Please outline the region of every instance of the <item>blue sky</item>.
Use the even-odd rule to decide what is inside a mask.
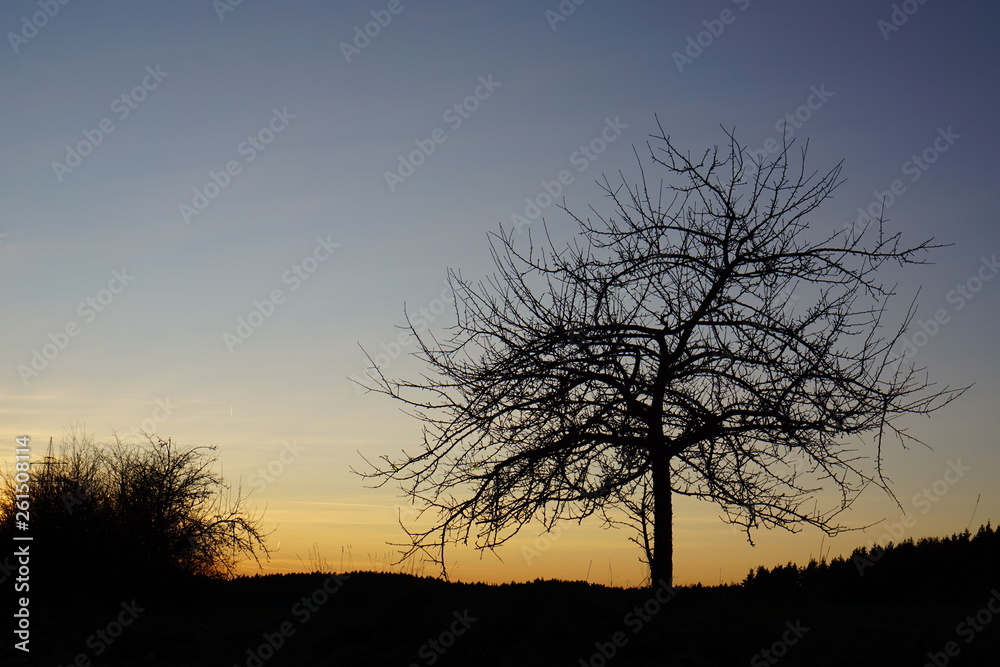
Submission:
[[[0,381],[0,444],[30,434],[37,448],[77,427],[103,440],[147,426],[184,444],[218,444],[225,477],[251,488],[279,547],[269,569],[294,570],[314,542],[335,567],[343,550],[361,567],[378,561],[402,535],[395,522],[398,492],[368,489],[349,469],[369,457],[417,445],[420,426],[384,397],[359,394],[349,380],[368,366],[362,348],[386,358],[389,374],[411,375],[421,370],[395,343],[404,309],[430,314],[432,329],[448,325],[441,299],[447,267],[484,278],[491,269],[486,235],[527,208],[566,169],[573,176],[563,193],[575,212],[606,206],[596,178],[636,175],[636,156],[659,121],[678,146],[697,152],[725,141],[722,125],[753,150],[787,133],[810,143],[809,166],[823,170],[843,159],[846,182],[816,215],[815,228],[841,228],[900,181],[887,215],[908,240],[954,243],[934,254],[934,265],[887,271],[906,303],[920,286],[918,321],[943,309],[948,319],[919,347],[918,358],[943,385],[976,384],[959,403],[913,426],[934,448],[890,453],[890,471],[904,505],[960,459],[973,468],[939,497],[907,535],[950,533],[964,528],[981,493],[976,522],[1000,516],[996,480],[998,282],[989,261],[1000,249],[994,196],[997,171],[996,4],[985,2],[801,2],[561,3],[530,3],[242,1],[45,3],[11,0],[0,7],[0,118],[0,235],[0,280],[5,320]],[[456,549],[456,576],[494,580],[582,576],[596,559],[592,580],[638,583],[642,574],[626,536],[585,525],[570,530],[530,564],[520,550],[538,531],[500,553],[505,562]],[[712,504],[678,504],[677,581],[741,578],[752,564],[807,559],[820,545],[819,533],[760,535],[756,550],[720,522]],[[858,524],[900,513],[883,495],[871,493],[846,520]],[[551,205],[540,211],[559,242],[576,232],[569,217]],[[876,529],[825,541],[837,553],[881,537]],[[411,174],[398,168],[421,144],[428,153]],[[258,470],[283,459],[281,473],[263,485]],[[234,343],[242,319],[260,324]],[[47,344],[50,358],[31,363]]]

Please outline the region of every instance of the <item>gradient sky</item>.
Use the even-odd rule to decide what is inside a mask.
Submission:
[[[30,434],[36,453],[74,428],[104,440],[145,428],[183,444],[215,444],[225,478],[251,491],[277,549],[265,571],[282,572],[308,567],[313,544],[332,567],[384,567],[400,532],[396,507],[404,502],[396,488],[369,489],[349,468],[418,444],[421,426],[385,397],[357,392],[350,380],[369,365],[360,346],[383,358],[388,374],[412,377],[421,367],[393,346],[404,311],[438,313],[448,266],[474,278],[491,272],[486,234],[524,210],[563,169],[574,175],[564,194],[571,210],[608,210],[595,179],[636,174],[634,151],[656,130],[654,113],[679,147],[696,152],[725,141],[723,125],[753,150],[781,138],[783,118],[796,141],[810,140],[809,166],[825,170],[843,158],[846,183],[814,216],[816,229],[842,228],[900,180],[886,215],[907,240],[954,243],[934,254],[935,265],[888,271],[905,304],[921,286],[919,320],[943,310],[947,320],[921,342],[917,357],[943,385],[976,384],[958,403],[912,425],[933,449],[890,450],[887,465],[902,506],[916,518],[903,537],[950,534],[973,524],[1000,519],[997,338],[1000,284],[989,261],[1000,251],[995,196],[998,171],[996,2],[908,2],[895,13],[891,2],[568,2],[523,2],[308,2],[304,0],[69,2],[48,18],[36,1],[6,0],[0,8],[0,119],[0,292],[4,315],[0,395],[0,455],[9,466],[17,435]],[[678,500],[675,523],[676,582],[739,580],[752,568],[886,541],[884,525],[826,540],[819,531],[756,533],[756,548],[722,522],[716,505]],[[645,575],[626,533],[572,524],[534,559],[524,555],[542,529],[533,525],[495,557],[456,547],[450,555],[451,575],[462,580],[509,581],[553,577],[637,585]],[[900,510],[881,492],[871,491],[843,519],[851,525],[900,520]],[[402,182],[384,175],[433,135],[436,149]],[[573,222],[553,205],[542,214],[560,243],[573,237]],[[374,17],[390,20],[361,48],[346,48]],[[610,124],[619,126],[601,155],[580,153]],[[267,310],[250,336],[234,344],[239,320]],[[37,375],[28,372],[34,353],[61,341]],[[281,472],[268,484],[255,474],[270,464]],[[970,470],[945,475],[955,461]],[[263,304],[279,289],[280,304]],[[927,151],[925,169],[912,162]]]

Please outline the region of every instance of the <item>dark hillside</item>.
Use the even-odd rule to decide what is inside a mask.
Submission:
[[[986,526],[976,534],[894,545],[862,577],[851,558],[820,564],[760,569],[743,586],[640,589],[616,589],[580,582],[547,581],[502,585],[449,583],[434,579],[384,573],[302,574],[217,580],[193,578],[136,594],[134,601],[75,595],[52,608],[32,608],[31,661],[5,643],[2,664],[61,665],[251,667],[329,665],[569,665],[924,665],[937,656],[939,664],[1000,665],[1000,579],[997,575],[997,533]]]

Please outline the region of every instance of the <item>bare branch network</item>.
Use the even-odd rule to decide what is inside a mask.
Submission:
[[[883,322],[893,289],[880,283],[877,272],[885,263],[922,264],[934,239],[907,246],[880,221],[816,237],[809,218],[841,183],[841,163],[824,173],[806,171],[806,149],[794,160],[790,144],[776,157],[757,162],[728,131],[728,150],[711,149],[695,159],[677,149],[661,129],[648,145],[651,168],[664,171],[666,180],[652,179],[638,154],[640,183],[601,184],[614,210],[585,220],[568,211],[582,232],[574,244],[558,249],[546,232],[518,249],[513,232],[502,228],[490,241],[497,272],[485,281],[471,282],[450,270],[457,321],[440,336],[411,329],[428,372],[415,380],[389,379],[375,368],[368,388],[400,400],[424,426],[423,449],[395,460],[385,455],[363,476],[400,483],[412,500],[437,515],[433,528],[411,533],[404,558],[423,551],[444,568],[444,545],[459,542],[495,550],[533,519],[546,525],[598,515],[610,525],[630,524],[651,568],[651,583],[672,576],[671,496],[678,493],[719,503],[725,519],[749,532],[758,528],[815,526],[832,535],[846,528],[834,521],[870,483],[893,495],[882,467],[885,441],[920,442],[896,422],[902,415],[929,414],[955,399],[964,389],[937,388],[893,351],[914,315],[914,304],[894,328]],[[840,491],[840,504],[820,512],[811,508],[816,492],[832,486]],[[846,441],[861,434],[870,438],[871,451],[856,451]],[[807,306],[790,308],[791,293],[810,295]]]
[[[146,434],[147,443],[137,444],[116,439],[110,444],[98,445],[86,434],[71,433],[57,458],[50,448],[45,460],[32,466],[32,525],[55,548],[49,556],[54,562],[72,556],[69,562],[58,562],[58,576],[68,580],[93,577],[112,563],[118,580],[149,580],[179,574],[233,577],[240,561],[250,557],[260,566],[260,558],[270,554],[259,518],[250,512],[242,488],[232,489],[213,468],[217,460],[214,446],[180,446],[172,441]],[[7,476],[0,487],[0,530],[12,531],[16,496],[14,480]]]

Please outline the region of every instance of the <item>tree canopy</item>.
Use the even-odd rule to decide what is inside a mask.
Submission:
[[[411,329],[428,372],[415,380],[391,379],[374,368],[368,388],[399,400],[424,424],[423,448],[395,459],[385,456],[363,475],[399,482],[416,503],[437,515],[433,528],[413,532],[404,558],[422,551],[444,567],[444,546],[456,541],[494,549],[535,519],[550,527],[558,520],[600,516],[609,524],[630,524],[650,566],[651,584],[672,578],[672,498],[675,494],[715,501],[726,520],[746,530],[813,525],[832,535],[846,528],[835,520],[871,483],[893,494],[882,467],[886,441],[919,442],[898,420],[905,415],[932,413],[960,395],[963,389],[938,388],[895,351],[916,310],[913,304],[894,326],[885,321],[893,290],[879,281],[879,269],[887,263],[922,264],[936,245],[932,239],[908,244],[881,219],[824,233],[815,212],[841,183],[841,163],[824,172],[806,171],[806,148],[797,155],[789,144],[773,158],[757,159],[727,131],[728,145],[693,156],[678,149],[661,128],[648,144],[638,183],[602,181],[612,212],[585,219],[562,207],[580,225],[576,242],[558,248],[545,229],[523,237],[503,227],[490,238],[496,272],[483,282],[448,271],[455,298],[455,324],[439,334]],[[817,491],[831,487],[840,490],[840,503],[824,510],[812,506]],[[666,180],[651,177],[650,168],[662,171]]]

